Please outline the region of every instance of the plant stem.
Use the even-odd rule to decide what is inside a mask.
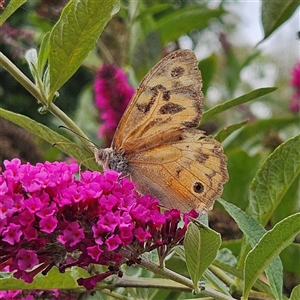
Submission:
[[[216,276],[228,286],[236,284],[234,283],[236,282],[227,275],[222,270],[215,266],[211,265],[210,267],[209,265],[209,268],[214,275]]]
[[[125,296],[114,292],[109,290],[110,289],[102,289],[100,292],[109,296],[113,297],[114,299],[125,300],[129,300],[131,299]]]
[[[0,53],[0,65],[2,65],[4,69],[6,69],[19,83],[37,99],[38,103],[46,104],[43,99],[39,89],[35,86],[35,84],[26,77],[7,57],[1,52]]]
[[[156,264],[152,262],[142,258],[138,265],[139,266],[147,270],[151,271],[155,274],[162,276],[163,278],[167,278],[184,285],[190,288],[192,293],[193,290],[194,292],[194,286],[193,281],[171,270],[166,268],[162,268]],[[215,290],[206,287],[204,290],[200,290],[200,294],[206,296],[210,296],[214,299],[219,300],[231,300],[235,299],[231,297],[223,294]],[[121,253],[124,257],[129,258],[131,257],[131,252],[125,249],[122,249]]]
[[[76,124],[72,119],[71,119],[53,103],[47,104],[47,100],[40,89],[27,77],[0,51],[0,64],[28,91],[36,98],[38,102],[46,106],[50,112],[62,121],[67,127],[71,129],[79,135],[79,138],[82,137],[81,139],[84,145],[86,145],[89,149],[94,147],[93,143],[89,141],[88,137],[85,134]]]

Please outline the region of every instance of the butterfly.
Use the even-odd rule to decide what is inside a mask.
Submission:
[[[227,160],[220,143],[213,139],[205,136],[204,132],[195,128],[201,119],[203,107],[202,81],[197,59],[193,51],[189,50],[177,50],[166,56],[153,67],[140,83],[118,125],[110,148],[94,150],[96,161],[106,169],[113,169],[130,178],[136,185],[137,190],[144,195],[149,194],[158,199],[161,206],[168,209],[176,208],[182,212],[186,212],[195,209],[201,212],[205,212],[213,207],[214,201],[223,193],[223,184],[228,181]]]

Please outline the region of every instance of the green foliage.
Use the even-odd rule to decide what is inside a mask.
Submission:
[[[188,229],[186,233],[184,242],[185,254],[186,262],[190,277],[192,279],[195,291],[198,293],[199,291],[199,281],[204,272],[207,268],[214,260],[216,258],[217,252],[221,244],[221,238],[219,234],[202,224],[196,221],[189,224]]]
[[[203,71],[201,73],[203,84],[202,90],[204,94],[205,95],[208,88],[212,80],[217,68],[217,56],[214,54],[213,54],[208,57],[200,61],[199,60],[198,68]]]
[[[41,274],[38,274],[35,278],[34,282],[30,284],[27,284],[22,280],[11,277],[7,278],[0,278],[0,282],[1,290],[17,290],[19,289],[26,290],[43,289],[41,290],[54,289],[66,289],[70,290],[74,289],[78,289],[80,288],[77,283],[76,279],[83,277],[87,277],[89,276],[88,272],[80,268],[72,268],[71,270],[67,270],[64,274],[60,273],[57,268],[52,268],[45,277]]]
[[[262,225],[256,222],[251,216],[247,214],[237,207],[220,199],[219,202],[224,206],[226,210],[233,218],[237,223],[244,234],[247,241],[252,246],[250,247],[255,247],[259,242],[263,235],[267,232]],[[280,294],[281,296],[282,276],[282,266],[281,262],[278,257],[277,257],[271,265],[265,269],[268,279],[275,284],[271,285],[271,290],[274,285],[279,288],[279,293],[277,289],[272,289],[273,293],[277,295]],[[260,274],[264,270],[261,270]],[[273,276],[275,273],[276,277]]]
[[[271,88],[263,88],[255,90],[245,95],[243,95],[237,98],[230,100],[215,107],[209,110],[204,113],[202,118],[201,123],[203,123],[211,119],[212,119],[212,117],[233,107],[250,101],[257,98],[265,95],[277,89],[273,87],[269,87]]]
[[[118,4],[118,0],[94,1],[70,1],[64,9],[59,20],[51,31],[49,39],[49,56],[50,78],[50,95],[54,94],[75,72],[79,67],[87,56],[88,53],[94,48],[98,38],[104,27],[116,10]]]
[[[249,253],[246,258],[245,263],[245,271],[244,278],[245,282],[244,287],[244,292],[243,299],[248,299],[249,293],[251,288],[253,284],[261,273],[266,267],[270,262],[272,262],[283,249],[292,243],[295,237],[300,231],[300,213],[297,213],[283,220],[274,226],[274,228],[266,233]],[[277,285],[271,285],[274,295],[276,299],[281,299],[281,290],[282,286],[281,284]],[[282,268],[273,268],[271,274],[275,276],[282,276]]]
[[[296,300],[300,298],[300,285],[296,286],[293,290],[291,294],[290,300]]]
[[[262,23],[265,35],[264,39],[268,38],[276,29],[289,19],[299,6],[300,2],[299,0],[274,1],[262,0]]]
[[[1,13],[0,18],[0,27],[20,6],[26,2],[26,0],[11,0],[6,7],[5,10]]]
[[[220,234],[195,219],[190,224],[184,240],[184,247],[179,247],[166,258],[165,266],[158,265],[157,256],[152,253],[142,258],[142,263],[131,267],[123,266],[124,277],[111,279],[101,282],[95,290],[100,299],[118,298],[123,299],[189,299],[205,296],[217,299],[246,299],[253,297],[275,299],[286,299],[283,288],[286,280],[283,275],[287,271],[296,277],[300,275],[296,261],[300,260],[300,247],[296,242],[300,227],[299,202],[300,154],[299,116],[293,116],[286,109],[277,114],[273,107],[280,97],[272,93],[277,88],[271,87],[257,88],[251,92],[248,84],[241,81],[241,72],[254,63],[261,64],[262,54],[257,49],[238,49],[226,44],[224,57],[214,51],[199,62],[204,83],[203,92],[208,96],[204,106],[211,108],[204,112],[199,128],[211,123],[217,128],[207,132],[223,143],[228,160],[229,181],[225,186],[223,196],[218,202],[217,223],[221,224],[219,231],[232,233],[229,238],[221,240]],[[0,109],[0,116],[28,130],[58,149],[76,159],[91,170],[100,169],[92,158],[94,145],[84,138],[96,139],[96,113],[93,107],[91,80],[84,82],[83,69],[93,78],[95,71],[95,63],[116,61],[130,73],[132,82],[138,82],[168,49],[180,45],[179,38],[185,35],[194,49],[202,48],[196,39],[201,35],[211,33],[220,27],[220,32],[226,32],[231,25],[226,25],[226,18],[229,14],[222,5],[212,8],[194,1],[178,1],[181,5],[176,6],[173,1],[122,1],[121,7],[117,1],[70,0],[54,25],[45,18],[43,28],[51,28],[49,33],[37,25],[38,16],[30,16],[35,22],[39,51],[34,49],[27,52],[26,57],[34,82],[0,52],[0,63],[38,102],[44,112],[50,112],[56,119],[46,126],[24,115],[11,112],[7,109],[19,106],[18,97],[23,98],[22,91],[14,97],[8,97],[11,103]],[[37,275],[33,283],[29,285],[0,272],[0,289],[67,289],[82,292],[76,281],[80,277],[90,276],[87,271],[74,267],[62,275],[55,267],[45,276]],[[291,16],[299,5],[299,1],[262,1],[262,22],[266,39]],[[69,139],[49,128],[62,123],[78,134],[81,145],[76,145]],[[269,105],[271,112],[270,117],[261,120],[252,114],[250,108],[253,101]],[[114,44],[102,41],[112,40],[119,32],[110,24],[111,17],[120,21],[126,33],[119,38],[120,51],[114,54]],[[0,16],[0,25],[13,14],[25,1],[11,0]],[[231,227],[221,218],[221,214],[231,217],[243,235],[236,238]],[[210,102],[210,86],[224,91],[217,103]],[[272,132],[278,135],[278,144],[269,148],[265,142]],[[291,300],[300,299],[300,286],[295,284],[290,296]],[[64,106],[73,108],[71,114],[65,114]],[[76,99],[71,92],[79,87]],[[87,54],[96,47],[93,58]],[[267,283],[260,279],[261,274],[266,275]],[[98,39],[105,26],[104,34]],[[75,101],[80,104],[76,108]]]
[[[172,12],[161,18],[157,21],[156,25],[156,29],[159,35],[162,46],[168,42],[173,41],[177,39],[184,34],[188,33],[192,30],[201,29],[208,26],[208,24],[213,18],[217,18],[226,12],[222,8],[216,9],[208,9],[207,7],[195,6],[187,6]]]
[[[46,126],[39,123],[25,116],[14,113],[0,108],[0,116],[24,128],[33,133],[39,137],[43,139],[53,146],[57,147],[59,149],[63,152],[76,159],[91,170],[99,170],[100,168],[95,162],[93,158],[93,149],[78,145],[61,135],[50,129]]]
[[[265,225],[293,182],[300,172],[300,134],[281,145],[270,155],[269,159],[265,162],[256,175],[250,187],[249,207],[250,209],[249,213],[262,224]]]
[[[270,119],[258,119],[244,127],[236,135],[235,139],[231,140],[229,144],[225,146],[226,150],[230,151],[235,149],[241,145],[247,145],[250,149],[254,147],[263,140],[267,133],[273,131],[278,132],[283,129],[288,129],[290,126],[299,124],[299,116],[282,116],[278,117],[274,117]]]
[[[221,143],[234,132],[241,128],[245,125],[249,123],[249,120],[246,120],[230,125],[224,128],[215,135],[214,138],[215,139]]]

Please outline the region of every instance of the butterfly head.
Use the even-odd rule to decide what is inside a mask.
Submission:
[[[96,148],[95,147],[94,154],[97,163],[103,166],[104,169],[112,169],[118,172],[122,173],[123,176],[127,176],[129,172],[128,169],[128,163],[125,157],[124,152],[123,150],[117,151],[111,148],[100,149]]]

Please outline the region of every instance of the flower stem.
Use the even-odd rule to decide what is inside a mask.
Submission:
[[[163,278],[167,278],[184,285],[190,288],[192,293],[193,290],[194,292],[194,286],[192,280],[181,275],[171,270],[166,268],[162,268],[156,264],[152,262],[142,258],[138,266],[151,271],[155,274],[162,276]],[[235,299],[231,297],[223,294],[215,290],[205,287],[205,289],[204,290],[200,290],[200,294],[205,296],[209,296],[217,300],[231,300]],[[131,257],[131,252],[126,250],[127,249],[123,249],[120,252],[124,257],[129,258]]]
[[[29,80],[30,79],[24,75],[8,58],[1,52],[0,53],[0,65],[2,65],[4,69],[6,69],[20,84],[36,98],[38,102],[43,104],[46,105],[39,90],[33,82]]]
[[[46,106],[50,112],[58,118],[69,128],[78,134],[82,141],[84,145],[85,145],[89,148],[93,148],[94,146],[92,142],[90,142],[88,138],[82,130],[77,126],[75,122],[71,119],[51,101],[49,105],[47,102],[47,99],[45,99],[45,96],[39,88],[23,73],[0,51],[0,64],[28,91],[36,98],[38,102]]]

